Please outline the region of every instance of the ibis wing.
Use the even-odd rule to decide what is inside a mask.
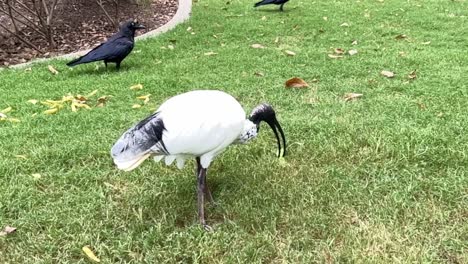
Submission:
[[[151,154],[168,154],[167,150],[163,141],[162,142],[162,137],[165,130],[165,126],[163,121],[160,117],[158,111],[152,115],[144,119],[124,133],[111,149],[111,154],[117,166],[121,169],[126,170],[130,170],[134,168],[138,165]]]

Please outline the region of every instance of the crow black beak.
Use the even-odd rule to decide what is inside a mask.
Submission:
[[[278,157],[280,158],[285,156],[286,154],[286,141],[285,136],[281,127],[279,123],[275,117],[274,119],[270,120],[267,121],[267,122],[273,131],[276,137],[278,146]],[[278,129],[282,138],[283,148],[281,148],[281,141],[278,134]]]
[[[140,24],[136,25],[133,27],[136,29],[146,29],[146,27]]]

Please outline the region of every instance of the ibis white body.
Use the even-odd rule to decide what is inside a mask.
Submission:
[[[155,111],[163,122],[165,129],[162,133],[162,140],[166,150],[162,150],[161,145],[155,145],[149,149],[134,153],[134,155],[119,154],[118,142],[112,150],[114,161],[118,168],[127,171],[134,169],[152,154],[157,162],[164,158],[166,165],[170,165],[176,159],[178,168],[183,168],[186,158],[199,157],[203,168],[207,168],[213,159],[232,143],[244,143],[257,135],[257,128],[255,124],[246,118],[246,113],[240,104],[230,95],[221,91],[213,90],[197,90],[172,97],[165,102]],[[124,140],[124,135],[118,140]]]
[[[204,201],[205,197],[213,202],[211,194],[206,184],[206,171],[213,159],[232,143],[244,143],[257,136],[261,120],[266,122],[272,129],[277,139],[279,155],[284,156],[286,149],[286,140],[282,129],[276,118],[275,112],[269,104],[261,104],[254,108],[248,120],[241,105],[230,95],[221,91],[209,90],[202,90],[189,92],[170,98],[159,107],[154,114],[146,118],[125,132],[111,149],[111,154],[118,168],[127,171],[134,169],[150,156],[154,156],[157,161],[164,159],[168,166],[176,159],[178,168],[183,168],[186,158],[196,157],[197,167],[198,210],[200,223],[208,230],[209,226],[205,223],[204,210]],[[281,141],[277,132],[281,135],[284,148],[281,153]]]

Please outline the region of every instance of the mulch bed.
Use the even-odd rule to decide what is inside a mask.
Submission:
[[[67,5],[62,5],[57,13],[54,25],[56,48],[51,48],[39,34],[32,30],[25,28],[22,36],[38,47],[42,52],[38,52],[15,38],[4,33],[0,32],[0,67],[5,67],[29,61],[36,58],[51,57],[91,48],[104,41],[114,33],[119,30],[109,22],[105,15],[95,1],[87,0],[70,0]],[[148,31],[153,30],[167,23],[176,13],[178,6],[178,0],[151,0],[151,4],[143,5],[128,4],[120,7],[120,13],[116,18],[115,13],[110,13],[116,21],[122,22],[130,19],[137,18],[147,29],[137,31],[138,36]],[[4,16],[0,15],[0,22],[4,23],[9,20]],[[109,8],[110,12],[115,9]]]

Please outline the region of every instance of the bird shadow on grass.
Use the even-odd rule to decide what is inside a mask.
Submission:
[[[110,64],[107,68],[101,64],[96,70],[95,66],[94,68],[89,67],[80,69],[75,69],[72,71],[73,75],[85,75],[94,76],[106,74],[114,74],[125,73],[129,73],[133,72],[133,69],[137,69],[141,68],[141,64],[136,64],[132,65],[122,65],[120,69],[118,71],[115,66],[111,65]]]
[[[280,9],[258,9],[254,11],[258,12],[273,13],[285,14],[290,12],[290,10],[286,10],[286,9],[283,11],[278,10]]]
[[[144,215],[146,219],[155,219],[152,221],[163,221],[158,215],[166,215],[166,224],[172,225],[176,228],[181,228],[185,229],[190,227],[199,226],[197,208],[197,191],[195,175],[185,175],[174,180],[162,180],[167,182],[167,187],[164,191],[164,194],[150,197],[145,197]],[[222,183],[223,179],[214,176],[206,181],[215,200],[215,205],[206,201],[205,206],[205,214],[207,223],[212,226],[224,224],[227,213],[222,204],[221,195],[224,184]],[[228,188],[237,189],[233,186]]]

